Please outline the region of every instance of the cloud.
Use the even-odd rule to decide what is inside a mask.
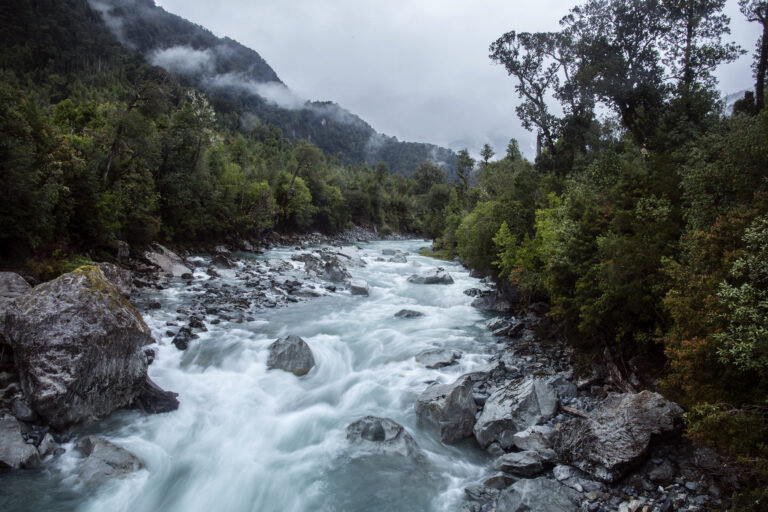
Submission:
[[[203,50],[196,50],[188,46],[176,46],[164,49],[158,49],[151,52],[147,56],[147,60],[153,65],[162,67],[172,72],[184,75],[196,75],[213,72],[215,69],[215,58],[211,50],[207,49]]]
[[[203,78],[203,86],[215,89],[229,89],[247,93],[259,96],[268,102],[283,108],[294,110],[307,107],[307,101],[294,93],[284,85],[278,82],[258,82],[248,78],[239,73],[226,73]]]

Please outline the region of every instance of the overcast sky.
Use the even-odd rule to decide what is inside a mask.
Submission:
[[[163,8],[207,28],[220,36],[228,36],[259,52],[291,89],[308,100],[332,100],[362,117],[378,131],[404,140],[434,143],[456,149],[468,147],[476,154],[483,143],[490,142],[501,155],[510,137],[517,138],[526,154],[533,155],[534,136],[522,129],[513,109],[518,101],[514,93],[514,82],[501,67],[488,59],[488,45],[506,31],[544,31],[557,29],[559,20],[577,0],[390,0],[386,2],[363,0],[155,0]],[[732,18],[732,38],[749,51],[749,55],[717,71],[721,90],[728,94],[752,87],[750,58],[758,35],[758,26],[743,21],[735,0],[729,0],[727,12]]]

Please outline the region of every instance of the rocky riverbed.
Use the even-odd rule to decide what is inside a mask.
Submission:
[[[90,268],[31,289],[19,276],[4,274],[0,284],[4,340],[0,430],[0,464],[18,470],[6,471],[0,497],[10,511],[45,507],[52,510],[204,510],[215,506],[229,510],[622,510],[705,510],[720,506],[721,492],[714,481],[721,464],[715,455],[680,439],[681,409],[654,392],[629,389],[610,366],[583,366],[546,317],[547,304],[522,305],[514,289],[471,274],[455,262],[443,263],[414,254],[423,241],[368,242],[373,236],[360,231],[330,240],[317,235],[274,242],[291,244],[274,249],[210,247],[207,253],[178,255],[157,244],[130,261],[131,274],[109,264]],[[71,302],[89,304],[90,317],[66,315]],[[24,317],[36,307],[50,314],[37,323]],[[81,347],[106,347],[94,352]]]

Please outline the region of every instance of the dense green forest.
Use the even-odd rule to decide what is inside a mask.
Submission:
[[[456,160],[456,180],[447,180],[445,170],[422,160],[412,178],[390,173],[386,164],[356,163],[284,133],[264,118],[244,130],[240,117],[247,105],[236,97],[211,97],[122,47],[83,0],[24,2],[1,13],[0,62],[0,246],[4,262],[25,263],[41,274],[54,273],[80,254],[96,257],[119,239],[138,245],[157,240],[186,244],[257,238],[269,231],[341,230],[353,222],[434,237],[438,256],[459,257],[466,265],[515,283],[529,300],[546,300],[568,339],[588,353],[613,359],[621,368],[659,379],[664,393],[685,407],[688,436],[733,458],[743,486],[736,505],[741,510],[764,510],[768,494],[768,113],[764,102],[768,65],[768,1],[739,0],[743,15],[763,28],[755,49],[754,90],[725,113],[713,75],[714,69],[745,52],[728,41],[729,20],[723,13],[725,0],[590,0],[570,10],[559,31],[545,33],[509,32],[490,45],[490,58],[507,70],[522,101],[517,112],[524,126],[538,134],[541,150],[534,163],[523,158],[514,140],[502,156],[486,147],[478,164],[463,150]],[[297,126],[314,121],[296,117]]]

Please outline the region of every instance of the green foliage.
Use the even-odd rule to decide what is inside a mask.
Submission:
[[[499,202],[480,202],[473,211],[462,220],[456,232],[456,247],[458,255],[466,265],[491,273],[494,271],[493,261],[495,252],[494,245],[494,237],[499,230],[505,218],[504,208]]]

